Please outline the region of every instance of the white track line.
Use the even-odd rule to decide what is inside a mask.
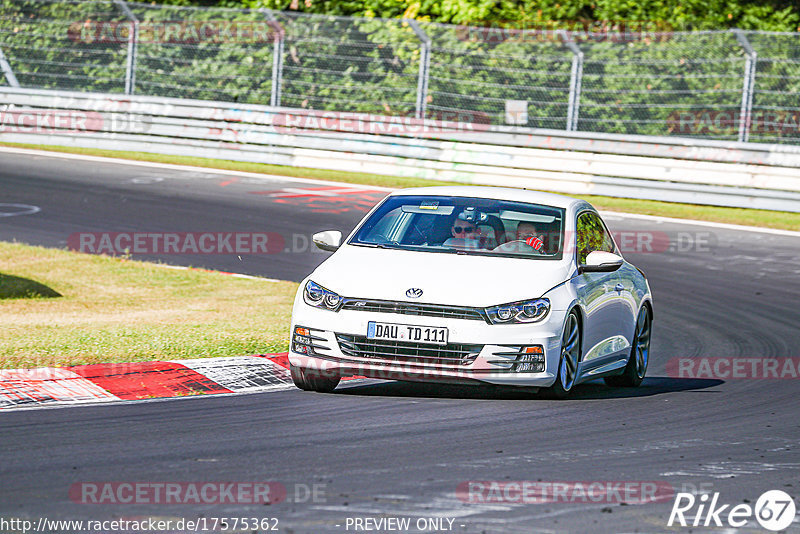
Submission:
[[[331,181],[258,173],[203,167],[122,159],[117,158],[83,155],[40,150],[0,146],[0,153],[15,153],[49,157],[105,163],[120,164],[143,167],[168,169],[195,172],[203,172],[231,176],[237,176],[249,178],[258,178],[267,181],[292,181],[311,184],[330,185],[341,187],[345,184],[369,190],[392,191],[396,189],[370,185],[352,184],[347,182]]]
[[[39,150],[0,146],[0,153],[15,153],[69,159],[155,168],[207,173],[261,179],[268,181],[293,181],[311,184],[341,186],[345,182],[341,182],[248,172],[162,163],[130,160],[107,157],[92,156]],[[800,232],[751,226],[712,222],[689,219],[683,219],[621,212],[601,211],[605,215],[672,223],[710,227],[740,231],[755,232],[794,237],[800,237]],[[385,191],[393,191],[397,189],[370,185],[351,184],[365,189]]]
[[[220,271],[218,270],[174,265],[159,263],[152,263],[156,266],[175,270],[183,270],[203,272],[226,275],[238,278],[263,281],[268,282],[283,282],[283,280],[250,275],[238,273]]]
[[[710,227],[740,231],[755,232],[794,237],[800,237],[800,232],[778,229],[740,225],[688,219],[682,219],[659,216],[600,210],[600,213],[605,216],[614,216],[633,219],[640,219],[653,221]]]

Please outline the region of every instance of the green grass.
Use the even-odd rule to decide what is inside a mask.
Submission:
[[[326,180],[395,188],[437,185],[463,185],[454,182],[438,181],[416,178],[283,166],[183,156],[172,156],[156,154],[70,147],[4,143],[0,145],[125,159],[185,165],[286,176]],[[739,208],[720,207],[585,195],[577,195],[591,202],[597,209],[736,224],[800,231],[800,213],[784,212]]]
[[[158,264],[10,243],[0,243],[0,368],[16,368],[226,356],[287,351],[292,302],[297,288],[296,283],[234,278],[213,272],[176,270]]]

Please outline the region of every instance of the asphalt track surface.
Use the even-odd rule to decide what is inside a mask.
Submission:
[[[655,324],[649,375],[638,390],[612,389],[599,382],[579,386],[570,401],[551,401],[517,390],[372,381],[340,386],[332,395],[289,391],[8,412],[0,415],[0,517],[68,519],[262,517],[278,517],[279,532],[348,532],[346,519],[370,517],[453,518],[452,532],[689,532],[689,528],[666,527],[673,500],[646,504],[567,502],[544,504],[462,502],[455,491],[464,481],[663,481],[678,491],[720,492],[719,503],[754,503],[765,490],[778,489],[800,498],[800,418],[798,412],[799,379],[678,378],[667,375],[670,358],[734,357],[764,359],[800,357],[800,237],[607,216],[613,231],[662,232],[669,237],[673,250],[625,255],[648,274],[655,300]],[[245,179],[215,174],[0,153],[0,203],[38,206],[38,213],[0,218],[0,238],[64,248],[71,233],[82,232],[266,231],[280,233],[287,243],[321,229],[350,230],[381,192],[361,192],[318,199],[316,195],[273,197],[275,191],[323,186],[284,179]],[[99,505],[73,503],[67,495],[72,484],[93,481],[169,482],[278,481],[288,489],[288,500],[271,505]],[[162,261],[299,281],[327,256],[300,245],[278,254],[161,256]],[[295,491],[321,483],[317,502],[296,498]],[[752,518],[743,530],[763,531]],[[800,531],[797,518],[789,530]]]

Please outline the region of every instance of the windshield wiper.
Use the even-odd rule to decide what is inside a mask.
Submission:
[[[387,244],[381,243],[370,243],[360,242],[358,243],[349,243],[355,246],[360,246],[372,248],[389,249],[395,249],[400,248],[400,243],[392,243],[398,246],[387,246]]]
[[[469,255],[476,251],[470,251],[453,248],[426,247],[410,245],[404,245],[398,242],[377,243],[358,242],[360,243],[348,243],[355,246],[360,246],[372,248],[395,250],[404,250],[452,254],[465,255]]]

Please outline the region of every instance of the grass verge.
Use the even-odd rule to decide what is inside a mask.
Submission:
[[[292,303],[297,283],[234,278],[219,273],[168,269],[162,265],[12,243],[0,242],[0,368],[17,368],[225,356],[287,351]]]
[[[231,170],[334,181],[395,188],[437,185],[464,185],[459,183],[363,173],[304,168],[183,156],[173,156],[147,153],[42,145],[0,143],[0,146],[7,146],[135,160]],[[800,213],[784,212],[739,208],[730,208],[588,195],[577,195],[600,209],[669,217],[690,219],[800,231]]]

